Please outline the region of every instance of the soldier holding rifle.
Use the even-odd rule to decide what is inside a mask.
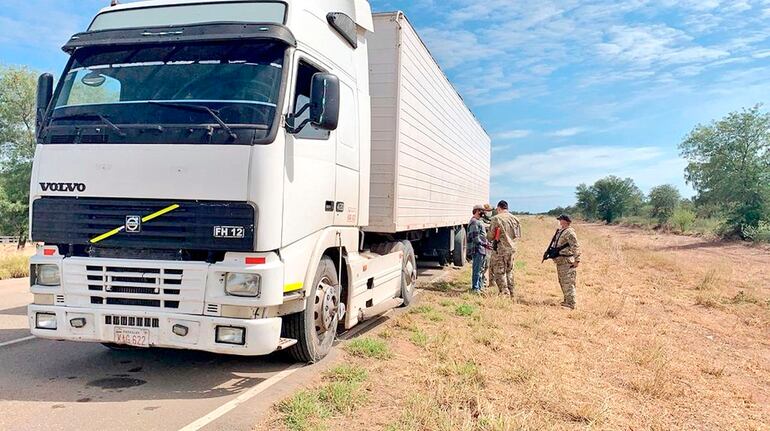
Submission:
[[[572,221],[570,215],[562,214],[558,218],[560,225],[543,257],[543,261],[553,259],[557,267],[558,279],[564,296],[564,300],[561,304],[561,306],[572,309],[576,308],[576,279],[577,271],[580,261],[580,247],[575,230],[571,226]]]

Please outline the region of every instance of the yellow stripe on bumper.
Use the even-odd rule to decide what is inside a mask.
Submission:
[[[300,282],[299,283],[295,283],[287,284],[284,286],[284,293],[288,293],[300,290],[303,288],[303,284],[304,283]]]

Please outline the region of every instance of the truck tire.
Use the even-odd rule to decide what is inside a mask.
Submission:
[[[458,267],[462,267],[465,265],[466,257],[466,251],[467,245],[466,232],[465,228],[461,226],[456,230],[455,235],[454,242],[453,261],[454,265]]]
[[[401,307],[406,307],[410,305],[413,300],[417,278],[417,269],[415,253],[412,245],[410,241],[405,240],[400,243],[402,245],[404,254],[402,268],[401,297],[404,301]]]
[[[324,256],[319,263],[313,283],[306,300],[306,307],[304,311],[284,317],[282,324],[282,337],[296,339],[297,343],[288,349],[289,354],[296,360],[301,362],[312,363],[318,362],[328,354],[336,337],[338,322],[339,324],[340,287],[335,266],[331,258]]]

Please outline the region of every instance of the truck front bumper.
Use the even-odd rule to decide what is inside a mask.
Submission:
[[[116,343],[116,328],[128,328],[137,329],[147,336],[147,343],[153,347],[199,350],[217,353],[248,356],[266,355],[278,350],[280,340],[282,318],[244,319],[235,319],[215,317],[154,312],[132,312],[125,310],[111,310],[95,308],[82,308],[40,305],[30,305],[27,310],[32,334],[41,338],[87,342]],[[217,341],[217,328],[244,328],[243,344],[228,344]],[[38,327],[38,313],[55,315],[56,329],[43,329]],[[172,331],[176,324],[187,328],[187,333],[183,336]],[[83,323],[83,318],[86,323],[81,327],[76,327]]]

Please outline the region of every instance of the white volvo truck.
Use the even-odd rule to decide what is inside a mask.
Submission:
[[[315,362],[327,354],[338,332],[411,301],[416,278],[415,256],[463,265],[465,228],[472,206],[488,201],[490,139],[459,96],[402,13],[374,14],[366,0],[204,1],[163,1],[120,4],[99,11],[87,31],[74,35],[63,48],[71,57],[55,89],[51,75],[40,76],[38,92],[38,139],[31,184],[31,239],[41,244],[31,262],[31,290],[35,298],[27,313],[34,336],[124,346],[180,348],[240,355],[262,355],[287,348],[298,361]]]

